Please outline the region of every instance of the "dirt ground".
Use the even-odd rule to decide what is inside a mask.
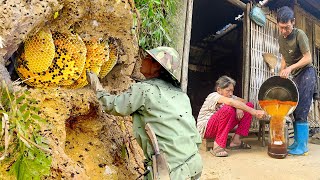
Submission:
[[[244,180],[248,180],[252,179],[259,180],[279,180],[283,179],[290,180],[320,180],[320,145],[312,144],[309,143],[309,152],[307,156],[288,156],[284,159],[274,159],[268,156],[267,151],[267,147],[262,147],[260,141],[258,141],[256,136],[253,135],[242,140],[251,145],[253,149],[247,150],[228,150],[229,157],[221,158],[215,157],[205,150],[204,143],[202,143],[201,151],[200,152],[202,156],[204,164],[204,169],[200,180],[233,180],[237,179]]]

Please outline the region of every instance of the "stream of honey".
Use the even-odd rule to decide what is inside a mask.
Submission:
[[[285,116],[287,115],[291,108],[295,107],[297,104],[297,102],[290,101],[268,100],[261,100],[263,101],[259,101],[259,103],[262,109],[266,111],[271,117],[270,122],[269,132],[270,140],[268,148],[268,154],[273,157],[278,158],[283,158],[286,156],[277,157],[276,154],[286,154],[287,147],[285,133],[285,127],[284,129],[285,123]],[[270,151],[271,153],[273,155],[270,155]]]

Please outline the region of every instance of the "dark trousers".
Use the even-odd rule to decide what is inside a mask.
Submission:
[[[307,67],[295,77],[294,76],[293,80],[297,85],[297,86],[299,93],[299,101],[297,106],[293,114],[295,119],[295,121],[304,122],[308,122],[307,119],[308,115],[311,105],[315,89],[316,89],[316,82],[317,84],[316,77],[316,73],[314,68],[312,67]]]
[[[316,81],[315,91],[313,96],[314,100],[320,100],[320,81],[318,75],[317,77],[317,73],[316,72],[316,77],[317,83]]]

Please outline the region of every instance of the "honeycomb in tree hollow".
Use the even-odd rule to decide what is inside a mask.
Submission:
[[[118,59],[118,55],[117,48],[112,44],[110,44],[109,47],[110,50],[109,55],[109,60],[106,61],[102,66],[99,74],[99,78],[104,78],[112,69],[116,64]]]
[[[86,73],[86,68],[84,68],[80,76],[74,83],[70,85],[64,86],[63,87],[72,89],[76,89],[81,88],[87,85],[88,83]],[[87,63],[86,61],[86,65],[87,67]]]
[[[55,56],[53,59],[52,63],[46,71],[38,72],[34,72],[29,69],[25,57],[25,52],[21,53],[20,57],[16,60],[17,66],[16,64],[17,71],[22,80],[24,80],[28,85],[38,87],[53,87],[65,85],[69,85],[75,82],[80,76],[84,68],[86,56],[86,49],[85,45],[81,39],[78,35],[74,35],[70,33],[66,33],[54,32],[52,37],[53,37],[55,48]]]
[[[24,45],[25,55],[26,64],[30,71],[38,73],[47,70],[51,64],[53,60],[55,53],[55,48],[51,32],[47,29],[44,29],[39,31],[36,35],[30,37],[26,40]]]
[[[56,32],[53,36],[57,51],[56,52],[59,61],[57,62],[59,67],[62,67],[62,71],[64,71],[59,74],[63,75],[63,78],[59,83],[60,86],[65,85],[70,85],[76,81],[81,75],[82,71],[84,70],[86,59],[86,54],[87,52],[85,44],[79,36],[69,33],[62,33]],[[66,59],[65,56],[70,56],[70,59]]]
[[[115,46],[111,44],[110,45],[105,41],[99,41],[101,42],[95,41],[96,42],[90,41],[85,41],[85,42],[87,49],[87,57],[85,66],[85,70],[82,73],[79,79],[73,84],[65,87],[68,88],[74,89],[81,88],[87,85],[88,83],[86,75],[86,70],[91,71],[99,75],[100,78],[105,77],[111,70],[117,62],[117,50]]]
[[[108,42],[101,40],[93,40],[91,41],[85,41],[86,46],[87,50],[87,57],[88,65],[90,65],[89,69],[87,69],[96,74],[99,74],[101,69],[101,67],[105,62],[109,60],[109,47]]]

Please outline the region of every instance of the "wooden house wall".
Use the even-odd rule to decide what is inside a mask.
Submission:
[[[320,21],[318,20],[316,20],[314,26],[314,36],[315,34],[314,41],[314,64],[317,71],[317,75],[319,83],[320,86]],[[320,101],[316,101],[314,104],[314,110],[315,110],[314,114],[314,118],[318,123],[319,126],[320,122]],[[320,90],[320,87],[319,88]]]
[[[320,47],[320,23],[319,22],[315,24],[315,45],[318,47]]]
[[[275,17],[277,16],[273,12],[267,19],[267,23],[265,27],[261,27],[250,21],[250,67],[249,90],[249,101],[253,102],[256,108],[258,105],[258,92],[261,85],[267,78],[271,77],[270,69],[268,68],[266,63],[263,61],[262,54],[266,52],[272,53],[278,57],[279,64],[278,68],[280,68],[281,55],[279,52],[278,38],[279,34]],[[312,53],[315,66],[317,70],[318,78],[320,81],[320,20],[310,15],[297,5],[295,5],[294,12],[295,10],[296,23],[296,27],[304,30],[309,38],[309,43]],[[309,121],[311,127],[319,127],[320,121],[320,102],[314,101],[312,106],[308,117]],[[253,131],[257,130],[259,124],[257,119],[253,119],[251,129]]]
[[[309,45],[311,48],[311,50],[313,46],[312,42],[313,36],[313,20],[312,16],[307,14],[304,10],[297,5],[296,5],[294,9],[296,22],[295,28],[296,27],[303,30],[305,32],[309,39]]]
[[[313,63],[317,71],[318,78],[320,81],[320,56],[319,58],[320,52],[320,20],[310,14],[303,9],[298,6],[300,5],[295,5],[294,9],[295,13],[296,21],[296,27],[301,29],[304,30],[309,39],[309,43],[313,60]],[[311,127],[319,127],[320,125],[320,120],[319,116],[320,112],[320,108],[319,101],[314,101],[309,114],[308,119],[309,123]]]
[[[278,61],[280,64],[280,57],[278,41],[278,35],[279,35],[277,26],[276,22],[274,18],[268,15],[267,22],[265,27],[261,27],[251,21],[250,28],[250,71],[249,94],[249,101],[254,103],[255,107],[258,107],[258,95],[259,89],[263,82],[267,79],[272,76],[269,68],[265,62],[264,62],[262,57],[263,53],[272,53],[278,57]],[[258,129],[259,123],[257,119],[253,119],[251,126],[251,130],[254,131]]]

